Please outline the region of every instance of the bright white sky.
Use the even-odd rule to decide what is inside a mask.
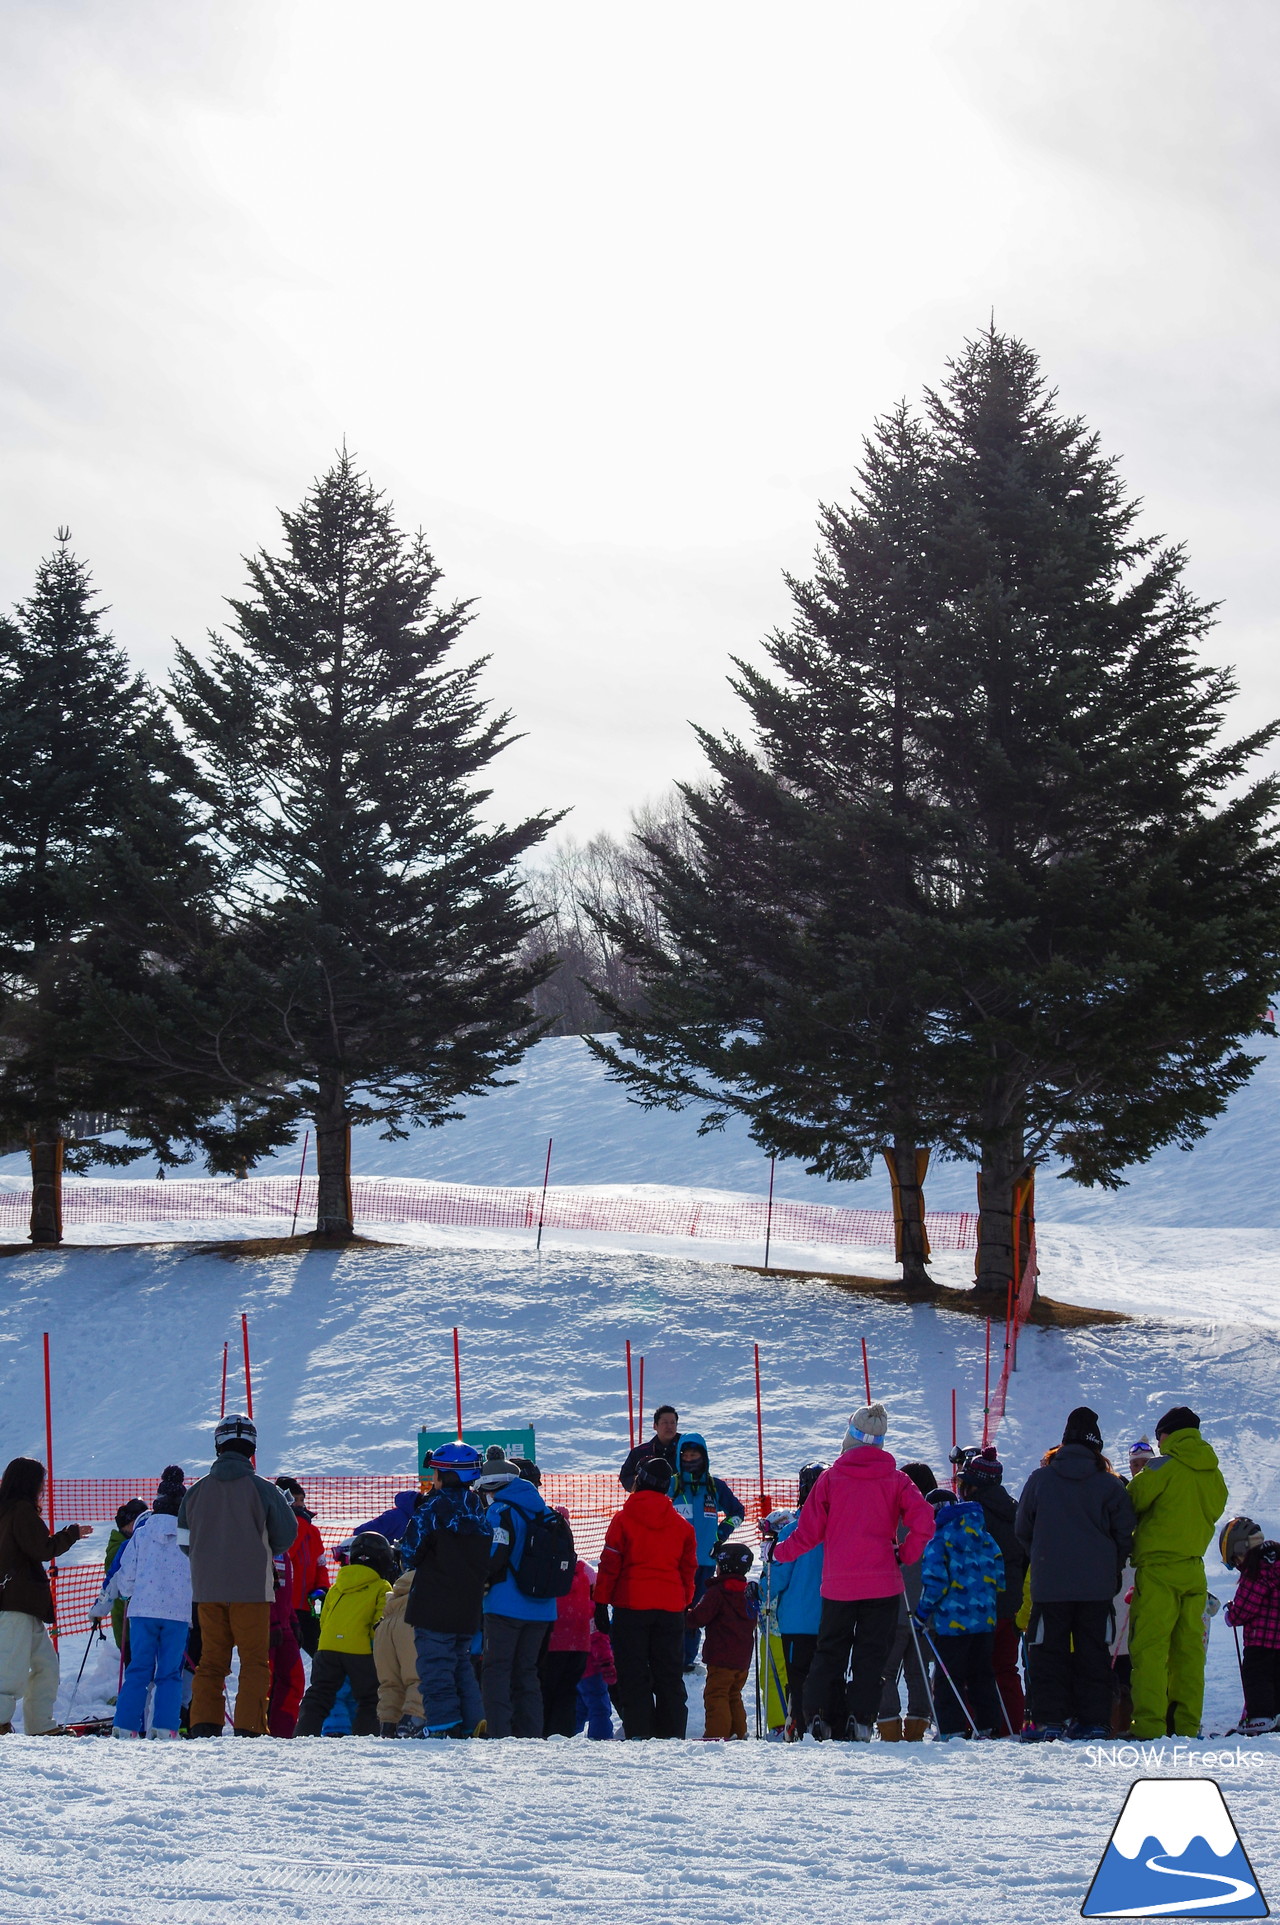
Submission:
[[[1280,490],[1276,311],[1280,18],[1273,0],[840,0],[823,3],[384,0],[5,0],[0,26],[0,605],[22,595],[61,522],[94,569],[117,635],[149,673],[164,676],[173,635],[197,644],[243,581],[242,554],[277,541],[276,507],[293,506],[344,435],[407,526],[425,527],[452,594],[480,598],[472,645],[494,657],[488,687],[527,733],[496,767],[496,808],[572,807],[575,834],[625,826],[631,806],[699,767],[687,723],[731,720],[726,667],[788,613],[781,570],[808,571],[818,501],[844,495],[872,415],[941,376],[945,360],[989,315],[1036,346],[1066,405],[1091,419],[1149,507],[1149,525],[1188,542],[1195,589],[1225,602],[1213,653],[1240,667],[1242,726],[1280,709],[1269,591]]]

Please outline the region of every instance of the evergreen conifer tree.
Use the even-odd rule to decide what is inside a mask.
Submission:
[[[538,1033],[526,1000],[553,964],[517,959],[532,923],[514,865],[553,825],[545,816],[490,830],[479,819],[487,794],[473,782],[507,741],[507,715],[488,715],[476,688],[483,661],[455,665],[445,659],[470,619],[469,605],[439,603],[440,573],[422,535],[407,539],[395,526],[391,509],[344,452],[293,514],[283,514],[284,549],[249,560],[249,594],[233,603],[231,636],[212,636],[207,663],[180,649],[173,697],[202,767],[234,878],[231,890],[243,967],[254,986],[251,1046],[273,1069],[257,1090],[266,1099],[287,1089],[298,1113],[314,1118],[319,1189],[318,1234],[351,1237],[350,1128],[353,1122],[380,1121],[391,1136],[450,1119],[459,1097],[493,1087]],[[196,1030],[192,1047],[210,1057],[222,1040]]]

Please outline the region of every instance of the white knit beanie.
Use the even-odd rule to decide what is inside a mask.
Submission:
[[[843,1452],[863,1445],[882,1446],[888,1425],[888,1416],[883,1404],[873,1403],[856,1409],[851,1415],[841,1446]]]

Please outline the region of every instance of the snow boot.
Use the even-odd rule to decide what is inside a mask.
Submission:
[[[399,1734],[397,1722],[383,1722],[379,1726],[379,1737],[385,1739],[396,1739]]]
[[[878,1726],[879,1734],[882,1741],[901,1741],[904,1735],[902,1718],[897,1717],[878,1720]]]
[[[8,1735],[12,1735],[13,1731],[13,1727],[11,1722],[6,1722],[0,1725],[0,1736]]]
[[[124,1740],[138,1740],[141,1734],[131,1729],[113,1726],[111,1734],[113,1738]]]
[[[179,1730],[152,1727],[147,1734],[148,1740],[178,1740],[182,1735]]]
[[[923,1742],[928,1726],[929,1720],[922,1718],[907,1717],[903,1720],[902,1729],[903,1740],[910,1742]]]
[[[417,1739],[422,1737],[426,1730],[426,1719],[405,1713],[395,1727],[394,1735],[401,1739]]]
[[[267,1734],[263,1732],[246,1728],[233,1727],[233,1736],[241,1738],[259,1738]]]
[[[1050,1724],[1038,1725],[1033,1722],[1028,1722],[1022,1727],[1021,1741],[1025,1743],[1048,1742],[1059,1742],[1065,1740],[1067,1735],[1066,1726],[1061,1724]]]
[[[221,1737],[222,1731],[222,1726],[212,1723],[198,1723],[190,1725],[189,1736],[193,1739],[216,1739]]]

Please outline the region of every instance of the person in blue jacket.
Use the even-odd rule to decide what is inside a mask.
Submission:
[[[936,1527],[921,1559],[921,1586],[915,1614],[918,1623],[928,1630],[935,1654],[934,1699],[940,1738],[966,1731],[969,1720],[957,1692],[968,1702],[978,1737],[994,1737],[1003,1731],[1003,1714],[993,1669],[997,1600],[1004,1583],[1004,1562],[998,1546],[987,1530],[981,1504],[956,1499],[949,1491],[935,1490],[928,1500],[935,1505]]]
[[[691,1523],[695,1536],[697,1560],[693,1606],[698,1604],[714,1571],[717,1551],[745,1516],[744,1506],[725,1482],[711,1475],[707,1445],[701,1433],[687,1432],[680,1437],[679,1464],[668,1495],[677,1513]],[[697,1660],[701,1632],[695,1627],[686,1630],[684,1660],[686,1672]]]
[[[486,1738],[542,1737],[544,1712],[537,1666],[542,1648],[557,1615],[556,1598],[529,1598],[516,1583],[531,1518],[548,1510],[537,1488],[509,1461],[487,1459],[475,1487],[487,1506],[487,1520],[492,1528],[488,1591],[484,1599],[482,1687]]]
[[[365,1533],[378,1533],[394,1544],[402,1538],[420,1500],[421,1493],[416,1490],[405,1490],[395,1494],[392,1507],[373,1519],[361,1525],[352,1533],[352,1537]]]
[[[761,1588],[774,1614],[778,1632],[782,1640],[787,1679],[788,1715],[785,1731],[788,1742],[802,1738],[807,1727],[803,1712],[804,1686],[816,1647],[822,1608],[821,1584],[824,1547],[821,1543],[793,1563],[773,1563],[771,1550],[797,1530],[804,1502],[826,1466],[821,1464],[808,1464],[799,1471],[799,1505],[795,1513],[778,1512],[765,1522],[766,1536],[772,1539],[767,1570]],[[822,1713],[833,1732],[843,1733],[846,1721],[843,1684],[833,1687],[832,1700]]]

